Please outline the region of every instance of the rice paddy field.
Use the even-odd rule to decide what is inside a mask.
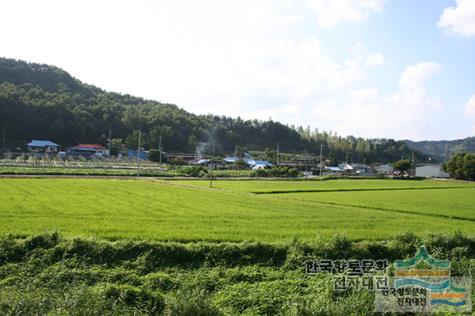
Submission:
[[[414,233],[475,232],[475,185],[470,183],[440,181],[376,180],[282,181],[230,181],[222,180],[214,181],[213,188],[209,188],[209,181],[174,181],[91,179],[0,179],[0,234],[33,234],[56,231],[65,236],[76,236],[115,239],[123,238],[186,241],[203,240],[226,241],[286,241],[296,238],[309,241],[317,236],[330,237],[338,233],[355,240],[370,239],[384,239],[396,234],[409,231]]]
[[[314,258],[341,259],[385,259],[390,261],[412,257],[420,245],[425,244],[429,252],[437,258],[450,260],[453,275],[475,274],[475,183],[452,181],[418,180],[215,180],[211,188],[208,180],[53,178],[0,178],[0,314],[5,315],[368,315],[374,313],[374,291],[361,290],[335,291],[332,274],[306,275],[303,268],[305,261]]]

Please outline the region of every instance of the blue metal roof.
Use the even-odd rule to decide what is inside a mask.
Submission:
[[[53,147],[59,147],[61,146],[51,141],[47,140],[32,140],[31,142],[27,144],[27,146],[34,147],[44,147],[48,146]]]
[[[255,165],[273,166],[272,163],[269,162],[264,160],[255,160]]]

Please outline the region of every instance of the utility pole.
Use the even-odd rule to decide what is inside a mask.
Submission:
[[[140,175],[140,156],[141,140],[141,125],[139,128],[138,149],[137,150],[137,177],[141,176]]]
[[[322,172],[323,158],[322,159],[323,153],[323,144],[321,144],[320,149],[320,167],[319,176],[322,176]]]
[[[160,134],[159,139],[159,164],[162,164],[162,137]]]
[[[2,139],[2,153],[5,153],[6,149],[6,130],[4,126],[3,130]]]
[[[111,144],[112,146],[111,141],[111,129],[109,129],[108,145],[109,155],[110,157],[111,153]]]
[[[237,159],[237,150],[238,152],[237,148],[237,144],[235,144],[235,147],[234,154]]]
[[[276,148],[277,154],[277,165],[281,164],[280,163],[280,145],[278,141],[277,144],[277,150]]]
[[[213,178],[212,174],[213,166],[213,160],[211,160],[208,166],[209,172],[209,187],[212,188],[213,182],[212,184]]]

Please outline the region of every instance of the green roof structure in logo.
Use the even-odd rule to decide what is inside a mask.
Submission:
[[[450,269],[450,260],[441,260],[434,258],[430,256],[425,246],[423,244],[418,250],[417,254],[413,257],[409,259],[403,260],[396,260],[395,265],[395,269],[409,269],[415,267],[419,262],[423,261],[433,267],[441,269]]]

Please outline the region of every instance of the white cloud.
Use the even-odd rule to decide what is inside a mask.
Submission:
[[[352,53],[353,57],[352,56],[353,61],[358,63],[367,65],[368,66],[379,66],[383,64],[384,64],[385,59],[383,54],[379,53],[375,53],[367,51],[363,45],[359,42],[357,42],[350,47],[350,52]]]
[[[470,37],[475,35],[475,0],[456,0],[456,7],[451,7],[445,8],[438,22],[438,26],[446,29],[449,33],[459,35],[466,37]]]
[[[340,22],[354,22],[352,23],[360,22],[368,18],[369,15],[373,12],[381,12],[383,8],[384,4],[383,0],[306,0],[306,5],[315,15],[320,26],[327,27],[333,26]]]
[[[421,139],[426,135],[437,132],[433,127],[433,113],[441,110],[442,104],[439,98],[431,96],[426,90],[425,83],[440,67],[437,63],[425,62],[420,63],[406,67],[399,77],[399,89],[387,95],[381,95],[377,89],[368,89],[356,90],[350,93],[336,104],[332,101],[328,102],[323,102],[314,109],[313,115],[319,119],[323,128],[336,130],[345,135],[351,134],[366,137],[383,137]],[[433,134],[433,138],[441,136]]]
[[[469,118],[475,118],[475,95],[472,95],[465,105],[465,115]]]
[[[423,90],[423,88],[425,81],[440,69],[440,65],[432,62],[419,62],[418,64],[407,66],[404,71],[401,75],[399,81],[400,84],[403,89],[414,89]]]
[[[366,64],[370,66],[378,66],[383,64],[385,59],[384,60],[384,56],[382,54],[374,53],[369,53],[366,59]]]

